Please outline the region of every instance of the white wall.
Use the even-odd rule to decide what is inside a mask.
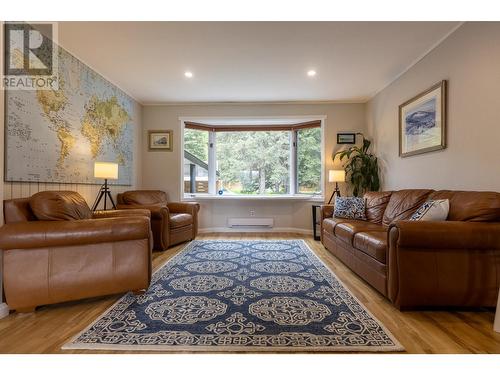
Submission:
[[[421,188],[479,190],[487,190],[500,191],[500,23],[466,23],[424,58],[398,79],[374,97],[367,105],[367,121],[369,133],[374,137],[376,152],[381,159],[384,189]],[[448,95],[447,148],[440,151],[403,158],[398,157],[398,106],[402,103],[443,79],[448,80]]]
[[[332,163],[331,156],[336,146],[336,133],[341,130],[365,131],[365,104],[332,103],[326,104],[247,104],[170,105],[143,106],[143,150],[142,181],[144,189],[160,189],[168,192],[171,200],[180,200],[181,164],[181,133],[179,117],[200,116],[214,117],[235,116],[284,116],[327,115],[326,124],[324,131],[325,143],[325,161],[324,170],[332,169]],[[215,201],[201,201],[200,224],[201,230],[226,228],[227,217],[248,217],[250,209],[255,210],[255,217],[274,217],[276,229],[308,231],[312,229],[312,219],[311,202],[277,201],[270,201],[219,200]],[[147,152],[147,131],[153,129],[170,129],[174,130],[173,141],[173,152]],[[332,185],[327,183],[325,197],[329,197],[332,191]]]

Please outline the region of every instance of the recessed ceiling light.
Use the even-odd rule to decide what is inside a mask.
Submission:
[[[315,74],[317,74],[315,70],[309,70],[307,73],[307,74],[309,77],[313,77],[317,75]]]
[[[189,71],[187,71],[184,73],[185,77],[190,78],[194,77],[193,76],[193,73]]]

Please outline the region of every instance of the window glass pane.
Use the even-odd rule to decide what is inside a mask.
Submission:
[[[245,194],[289,194],[290,131],[257,131],[255,132],[216,132],[217,191],[222,190],[224,195]]]
[[[185,129],[184,132],[184,189],[185,193],[208,193],[208,131],[201,130]]]
[[[321,128],[312,128],[310,129],[297,130],[297,167],[298,193],[312,194],[321,192]]]

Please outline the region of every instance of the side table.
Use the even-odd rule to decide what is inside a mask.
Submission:
[[[319,241],[320,239],[320,235],[317,234],[317,227],[320,226],[321,223],[317,220],[317,209],[321,207],[321,205],[312,205],[312,211],[313,231],[313,236],[314,240]]]

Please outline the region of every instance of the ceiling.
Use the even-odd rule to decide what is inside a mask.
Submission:
[[[58,43],[143,104],[173,102],[347,101],[365,101],[387,85],[433,48],[459,26],[458,22],[156,22],[60,22]],[[308,70],[314,70],[318,73],[313,78],[307,75]],[[186,70],[193,73],[192,79],[184,76]]]

